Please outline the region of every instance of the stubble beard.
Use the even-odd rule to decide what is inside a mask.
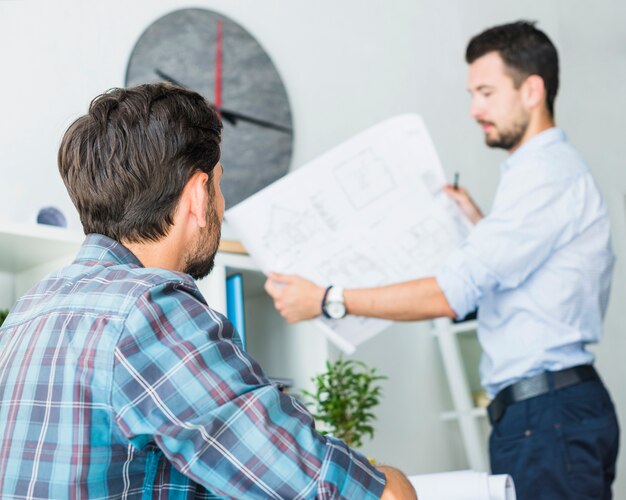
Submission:
[[[191,276],[194,280],[199,280],[207,276],[213,270],[221,236],[221,223],[218,217],[217,211],[211,206],[207,211],[207,224],[198,237],[193,247],[188,253],[183,271]]]
[[[517,121],[513,122],[509,128],[505,129],[499,129],[495,124],[491,123],[496,129],[499,135],[492,138],[486,135],[485,140],[486,145],[492,148],[500,148],[509,151],[514,148],[517,147],[522,140],[528,128],[529,120],[527,116],[521,116]]]

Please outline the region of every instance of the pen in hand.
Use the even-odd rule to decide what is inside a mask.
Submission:
[[[459,177],[459,173],[457,172],[455,172],[454,177],[453,186],[454,190],[458,190],[459,184],[458,185]]]

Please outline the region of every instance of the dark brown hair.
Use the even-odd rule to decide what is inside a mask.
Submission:
[[[554,116],[554,103],[559,85],[559,64],[557,50],[546,34],[536,28],[534,22],[520,21],[514,23],[506,24],[493,27],[473,37],[468,44],[466,51],[466,61],[469,65],[479,58],[491,52],[496,51],[509,69],[516,88],[530,75],[538,75],[543,79],[546,92],[546,103],[549,113]]]
[[[58,156],[58,167],[69,194],[78,211],[85,233],[100,233],[119,241],[125,240],[129,242],[155,241],[166,235],[173,221],[173,216],[183,188],[193,173],[200,171],[209,174],[209,193],[214,194],[211,181],[214,169],[220,158],[221,121],[216,112],[203,97],[192,91],[166,83],[156,83],[127,88],[114,88],[95,98],[91,103],[87,114],[77,119],[64,134]]]

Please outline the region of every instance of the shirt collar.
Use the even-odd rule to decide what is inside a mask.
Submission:
[[[137,257],[128,249],[120,243],[104,235],[98,234],[88,234],[79,251],[75,261],[84,263],[86,261],[96,261],[102,264],[116,265],[121,264],[129,265],[133,267],[144,267]]]
[[[562,142],[566,142],[566,136],[563,130],[557,127],[552,127],[534,136],[526,142],[520,147],[503,162],[500,167],[501,173],[504,173],[513,167],[534,154],[539,150],[553,143]]]

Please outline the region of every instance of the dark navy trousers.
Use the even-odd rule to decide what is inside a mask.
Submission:
[[[613,481],[619,444],[619,428],[613,404],[606,389],[600,379],[584,382],[510,405],[500,420],[493,425],[489,443],[492,474],[510,474],[514,479],[518,500],[603,500],[612,498],[611,485]]]

